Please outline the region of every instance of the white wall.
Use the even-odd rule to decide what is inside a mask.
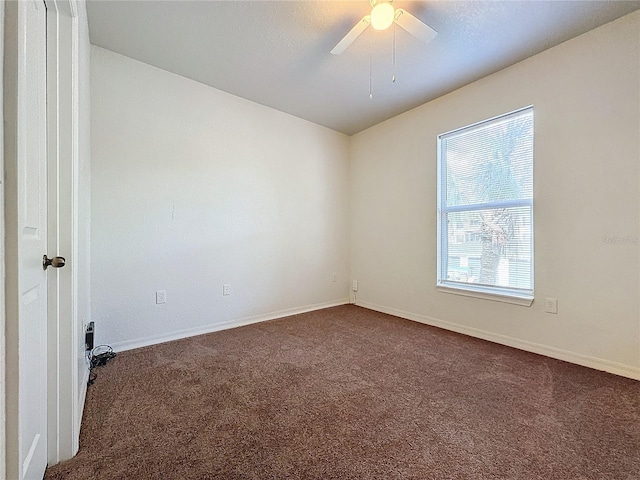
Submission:
[[[640,140],[640,11],[615,21],[354,136],[351,145],[351,265],[353,278],[359,281],[358,304],[582,364],[640,378],[639,244]],[[534,167],[535,237],[535,300],[531,308],[443,293],[436,290],[436,135],[531,104],[535,107],[535,163]],[[558,298],[558,315],[544,313],[544,297]],[[621,244],[604,243],[604,236],[625,239]]]
[[[96,341],[122,349],[313,308],[346,302],[348,293],[348,137],[324,128],[97,47],[91,47],[91,96],[92,318],[96,323]],[[167,291],[167,304],[155,305],[155,290]],[[231,284],[231,295],[222,297],[222,284]]]

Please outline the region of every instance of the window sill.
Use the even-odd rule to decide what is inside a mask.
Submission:
[[[453,294],[471,297],[523,306],[531,306],[534,299],[533,295],[518,295],[507,293],[503,294],[477,290],[472,288],[462,288],[445,285],[436,285],[437,290],[444,293]]]

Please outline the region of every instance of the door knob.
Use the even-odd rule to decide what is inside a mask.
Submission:
[[[50,259],[48,258],[46,254],[43,257],[43,269],[46,271],[47,267],[51,266],[55,268],[60,268],[64,266],[66,262],[66,261],[64,257],[57,256]]]

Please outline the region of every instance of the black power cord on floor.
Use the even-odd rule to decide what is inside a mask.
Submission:
[[[117,355],[113,350],[111,346],[107,345],[99,345],[91,350],[88,355],[88,357],[90,364],[89,378],[87,384],[88,385],[92,385],[95,381],[97,377],[97,373],[93,372],[94,368],[104,366],[112,359]]]

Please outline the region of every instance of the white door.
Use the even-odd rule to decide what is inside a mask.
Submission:
[[[46,272],[43,268],[43,256],[46,252],[47,242],[46,98],[46,10],[43,0],[18,1],[18,94],[17,117],[18,277],[19,300],[18,311],[18,370],[18,441],[19,479],[42,479],[47,463],[47,291]]]

